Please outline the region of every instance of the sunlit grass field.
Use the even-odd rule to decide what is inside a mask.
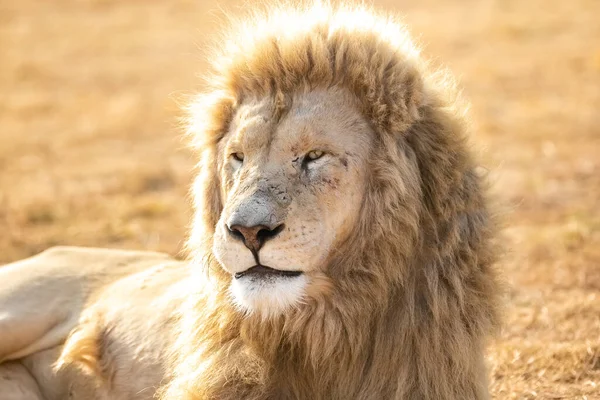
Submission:
[[[472,144],[489,173],[505,227],[503,235],[507,250],[501,262],[510,286],[503,331],[490,345],[491,386],[495,399],[600,399],[600,0],[392,0],[374,2],[379,8],[399,13],[434,64],[447,66],[455,75],[472,105]],[[180,255],[190,215],[187,193],[195,157],[186,149],[177,120],[181,103],[196,89],[205,63],[203,46],[220,24],[222,8],[235,12],[247,4],[237,1],[79,0],[0,0],[0,264],[28,256],[55,244],[65,244],[158,250]]]

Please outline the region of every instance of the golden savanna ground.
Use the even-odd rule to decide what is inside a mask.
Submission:
[[[472,105],[474,147],[491,173],[493,191],[501,205],[506,227],[504,235],[509,250],[502,263],[510,285],[504,330],[490,348],[492,390],[496,399],[600,399],[600,105],[600,0],[391,0],[374,2],[381,8],[400,12],[429,57],[453,70]],[[65,244],[162,250],[176,255],[181,248],[190,215],[187,193],[194,161],[177,129],[178,104],[195,89],[204,64],[202,46],[219,24],[219,4],[234,11],[244,4],[238,1],[78,0],[0,0],[0,264],[25,257],[56,244]]]

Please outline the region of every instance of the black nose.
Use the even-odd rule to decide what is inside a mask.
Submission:
[[[266,241],[275,237],[283,230],[284,226],[285,225],[281,224],[272,229],[264,225],[259,225],[246,227],[242,225],[235,225],[227,226],[229,233],[234,237],[242,241],[247,248],[254,252],[258,252],[262,247]]]

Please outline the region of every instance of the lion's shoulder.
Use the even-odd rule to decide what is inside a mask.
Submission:
[[[77,397],[86,397],[91,386],[110,392],[113,388],[125,398],[152,398],[155,390],[147,390],[165,378],[168,349],[172,344],[178,311],[188,291],[182,287],[187,284],[188,269],[186,263],[172,260],[168,260],[151,268],[123,278],[101,291],[96,300],[85,308],[77,325],[68,338],[58,361],[58,373],[68,373],[70,381],[76,383],[73,390],[77,392]]]
[[[0,359],[15,359],[61,343],[76,323],[84,307],[104,289],[120,279],[152,268],[158,265],[175,261],[167,254],[152,252],[88,248],[82,247],[54,247],[32,257],[0,267]]]

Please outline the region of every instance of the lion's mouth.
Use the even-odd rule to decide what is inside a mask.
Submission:
[[[258,278],[279,277],[295,277],[299,276],[304,272],[300,271],[296,271],[280,270],[272,268],[267,266],[261,265],[256,265],[246,270],[241,272],[235,273],[234,278],[239,279],[247,276],[250,277]]]

